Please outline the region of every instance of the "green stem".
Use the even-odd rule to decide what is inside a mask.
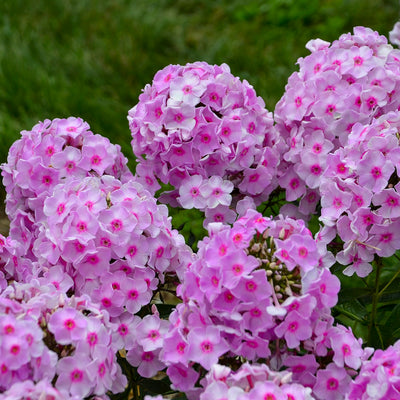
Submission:
[[[378,295],[380,298],[383,293],[391,284],[400,274],[400,268],[393,276],[390,280],[385,286],[378,294]]]
[[[376,262],[377,270],[376,268],[375,287],[375,292],[372,297],[372,308],[370,321],[368,331],[368,342],[371,346],[372,329],[377,326],[376,325],[377,308],[380,295],[379,288],[379,281],[381,272],[383,267],[382,261],[383,260],[379,259]]]

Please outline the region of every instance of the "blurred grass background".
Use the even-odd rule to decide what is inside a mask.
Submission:
[[[0,163],[5,161],[9,147],[23,129],[30,130],[39,120],[79,116],[87,121],[94,132],[107,136],[114,143],[119,143],[133,168],[130,136],[126,116],[129,109],[136,104],[142,88],[151,81],[156,71],[169,64],[183,64],[199,60],[214,64],[229,63],[233,74],[249,81],[266,102],[268,110],[273,111],[274,105],[281,96],[288,77],[296,68],[295,63],[298,57],[309,54],[304,46],[309,39],[318,38],[334,41],[340,34],[351,31],[353,26],[364,24],[386,36],[399,17],[399,0],[151,0],[1,0],[0,5]]]

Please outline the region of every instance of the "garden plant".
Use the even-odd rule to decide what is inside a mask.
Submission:
[[[7,161],[1,167],[6,196],[6,212],[10,222],[9,236],[0,236],[0,399],[60,399],[319,400],[400,400],[400,49],[400,23],[396,23],[388,39],[370,28],[358,26],[331,43],[316,38],[305,45],[311,54],[298,60],[298,69],[289,78],[283,95],[272,113],[250,83],[232,74],[227,64],[213,65],[199,61],[181,65],[169,65],[157,72],[128,113],[127,131],[131,133],[136,169],[131,172],[119,145],[91,131],[89,124],[79,117],[45,119],[30,130],[25,130],[9,150]],[[204,227],[194,236],[172,221],[181,215],[201,217]]]

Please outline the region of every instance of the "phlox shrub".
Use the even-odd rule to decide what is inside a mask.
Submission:
[[[398,325],[387,350],[369,347],[375,331],[384,348],[381,327],[398,317],[398,292],[385,290],[399,283],[399,270],[385,270],[384,258],[395,256],[400,247],[399,141],[400,115],[400,52],[387,43],[386,38],[368,28],[356,27],[353,34],[345,34],[331,44],[318,39],[306,44],[312,54],[299,61],[299,70],[291,76],[273,115],[249,83],[233,76],[226,64],[212,66],[204,62],[168,66],[157,73],[128,114],[133,150],[138,162],[135,175],[130,172],[119,146],[91,132],[88,123],[77,117],[41,121],[14,143],[2,170],[10,228],[8,237],[0,235],[0,399],[103,399],[126,398],[164,400],[177,392],[189,400],[379,400],[400,398]],[[167,205],[204,211],[207,235],[199,240],[195,254],[172,224]],[[361,293],[345,293],[355,304],[340,303],[341,280],[334,273],[344,264],[344,275],[363,277]],[[353,333],[359,325],[368,326],[364,341]],[[399,43],[400,24],[389,34],[393,43]],[[284,195],[286,202],[275,216],[270,215]],[[382,308],[385,318],[377,318]]]

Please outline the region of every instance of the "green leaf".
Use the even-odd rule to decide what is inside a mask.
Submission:
[[[161,380],[153,379],[143,379],[140,383],[140,385],[147,393],[148,394],[152,395],[165,394],[171,391],[169,378],[165,378]]]
[[[157,309],[160,315],[160,318],[164,319],[168,319],[168,318],[172,311],[175,307],[175,305],[167,304],[156,304]]]
[[[334,307],[335,313],[343,314],[355,321],[362,323],[367,323],[368,312],[365,306],[361,302],[356,299],[352,300],[354,301],[339,304]]]
[[[385,347],[389,346],[389,345],[394,343],[396,340],[400,339],[400,304],[397,304],[391,311],[389,315],[384,324],[381,328],[383,339]]]

